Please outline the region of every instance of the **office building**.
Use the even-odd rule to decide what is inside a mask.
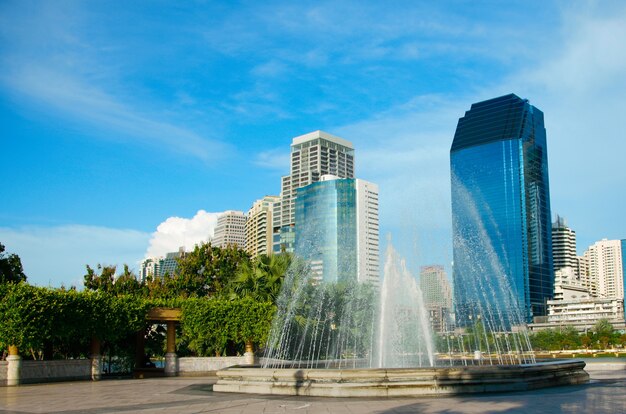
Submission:
[[[280,221],[277,220],[274,234],[280,234],[279,240],[274,247],[274,251],[284,250],[292,252],[294,247],[295,206],[298,189],[320,180],[321,176],[327,174],[336,176],[340,178],[354,178],[354,148],[350,142],[322,131],[317,131],[294,138],[291,145],[291,157],[290,174],[282,177],[281,186]]]
[[[374,184],[359,179],[343,179],[336,176],[322,175],[319,181],[297,189],[297,195],[295,203],[295,254],[309,261],[315,279],[331,282],[353,281],[368,282],[377,286],[379,282],[379,239],[378,216],[378,187]]]
[[[421,266],[420,271],[419,284],[423,299],[425,305],[429,314],[429,321],[433,332],[445,332],[449,331],[453,328],[452,317],[452,291],[443,266],[439,265]]]
[[[624,312],[624,301],[613,298],[593,298],[585,297],[585,298],[565,300],[548,300],[548,310],[547,325],[538,327],[543,328],[553,328],[556,326],[572,326],[582,332],[592,330],[597,322],[601,319],[608,319],[615,329],[625,329]]]
[[[223,213],[218,217],[213,239],[211,242],[214,247],[224,248],[230,246],[236,246],[245,250],[246,230],[245,226],[246,222],[246,217],[242,211],[234,211],[230,210]]]
[[[145,281],[149,278],[162,278],[167,275],[172,276],[176,272],[178,265],[178,260],[186,255],[185,248],[181,246],[177,252],[169,252],[163,257],[150,257],[145,259],[141,264],[139,274],[139,278],[141,281]]]
[[[253,258],[263,254],[268,255],[272,254],[273,234],[273,222],[274,204],[280,202],[280,196],[267,196],[254,202],[252,208],[248,211],[245,226],[245,232],[246,236],[245,243],[245,251]]]
[[[546,315],[546,303],[553,295],[554,275],[552,262],[551,219],[548,174],[548,160],[543,113],[526,100],[511,94],[474,104],[459,120],[450,153],[452,188],[453,244],[454,267],[453,275],[456,322],[462,326],[469,324],[469,316],[490,309],[498,309],[507,317],[518,318],[519,312],[527,323],[535,316]]]
[[[452,309],[452,292],[444,267],[440,265],[431,265],[429,266],[424,266],[420,268],[419,286],[423,297],[424,303],[428,305],[435,304]]]

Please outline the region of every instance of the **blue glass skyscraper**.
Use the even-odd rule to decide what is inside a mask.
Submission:
[[[452,185],[452,200],[454,264],[453,272],[457,325],[467,325],[472,317],[500,321],[506,325],[532,321],[532,316],[546,315],[546,301],[552,298],[554,279],[551,251],[551,224],[546,137],[543,113],[526,100],[511,94],[474,104],[459,120],[450,153]]]

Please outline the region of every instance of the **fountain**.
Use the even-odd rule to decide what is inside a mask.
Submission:
[[[326,281],[314,261],[296,259],[287,273],[277,304],[278,309],[260,367],[234,367],[220,371],[213,391],[267,394],[325,396],[335,397],[448,395],[452,394],[527,390],[544,387],[588,382],[589,376],[584,370],[585,362],[574,360],[536,361],[529,341],[524,312],[518,305],[515,286],[511,286],[494,249],[471,202],[467,202],[468,216],[475,218],[478,230],[472,239],[454,241],[470,276],[460,280],[463,301],[457,309],[457,326],[437,335],[431,331],[428,313],[424,306],[419,286],[389,240],[381,287],[356,282],[345,275],[351,273],[346,268]]]

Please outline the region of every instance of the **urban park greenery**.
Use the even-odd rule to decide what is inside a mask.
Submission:
[[[75,358],[88,357],[93,338],[98,340],[103,354],[129,360],[134,358],[138,332],[146,336],[146,347],[152,355],[164,355],[165,330],[158,325],[151,325],[146,322],[146,313],[154,307],[177,307],[182,311],[177,344],[179,355],[215,356],[242,354],[246,343],[263,344],[266,340],[275,310],[274,302],[291,259],[290,255],[261,256],[253,260],[242,250],[235,247],[221,249],[204,243],[180,258],[176,273],[160,278],[149,278],[141,282],[125,264],[122,273],[116,274],[116,266],[86,266],[83,290],[31,286],[25,282],[26,276],[3,280],[0,286],[0,355],[6,356],[9,345],[17,346],[22,357],[34,359]]]

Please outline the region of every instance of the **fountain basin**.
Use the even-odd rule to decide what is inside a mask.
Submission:
[[[212,388],[217,392],[334,397],[403,397],[432,396],[529,390],[555,386],[587,383],[590,377],[584,370],[585,362],[578,360],[559,360],[533,364],[486,366],[459,366],[424,368],[378,368],[356,369],[278,369],[234,367],[216,372],[219,380]]]

